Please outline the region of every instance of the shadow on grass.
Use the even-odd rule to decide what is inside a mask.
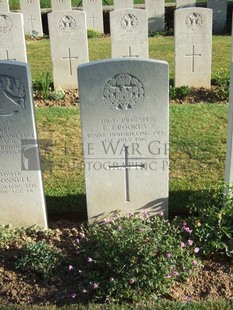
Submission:
[[[72,222],[77,223],[83,223],[87,222],[87,217],[86,196],[83,194],[78,194],[78,195],[56,196],[46,196],[46,201],[48,217],[48,221],[49,223],[54,222],[60,221],[60,220]]]

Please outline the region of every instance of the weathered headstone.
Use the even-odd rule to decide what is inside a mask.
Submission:
[[[31,89],[32,89],[30,73],[28,65],[24,63],[8,61],[0,61],[0,163],[0,190],[1,200],[0,209],[1,213],[0,220],[0,224],[12,224],[13,227],[39,225],[47,228],[46,213],[39,156],[38,145],[34,113],[33,99]]]
[[[180,8],[195,7],[196,5],[196,0],[176,0],[176,7],[177,9]]]
[[[134,6],[133,0],[114,0],[114,10],[123,9],[132,9]]]
[[[40,4],[39,0],[20,0],[20,8],[22,15],[23,13],[24,21],[24,26],[25,34],[27,34],[35,36],[43,36],[42,23]]]
[[[9,1],[7,0],[0,0],[0,13],[9,12]]]
[[[154,213],[163,211],[166,216],[168,209],[168,134],[169,130],[168,99],[168,64],[162,61],[129,59],[99,61],[79,66],[78,71],[80,102],[85,172],[88,213],[89,221],[101,220],[109,216],[113,211],[120,210],[126,214],[144,211]]]
[[[148,58],[149,53],[148,50],[148,16],[146,10],[136,9],[124,9],[110,12],[110,18],[111,40],[112,54],[112,58],[116,58],[120,57],[127,58]]]
[[[207,5],[208,8],[213,10],[213,33],[215,34],[219,34],[223,32],[224,32],[226,26],[227,16],[227,1],[225,0],[208,0]]]
[[[71,1],[72,0],[51,0],[51,4],[52,10],[53,11],[72,10]]]
[[[0,48],[0,60],[15,60],[23,62],[27,62],[26,46],[25,42],[25,38],[23,26],[23,17],[21,13],[5,13],[0,15],[0,43],[1,41]]]
[[[77,89],[77,77],[76,73],[77,67],[80,64],[88,62],[87,30],[86,25],[86,13],[81,11],[57,11],[48,14],[51,53],[53,69],[53,79],[55,88],[72,89]]]
[[[87,24],[87,28],[89,29],[93,29],[101,33],[105,32],[104,31],[103,24],[103,15],[102,0],[83,0],[82,2],[83,6],[83,10],[86,12]]]
[[[175,11],[175,87],[184,86],[184,85],[192,87],[204,87],[209,88],[211,81],[211,70],[212,48],[212,10],[204,8],[187,8],[183,9],[179,9]]]
[[[164,0],[145,0],[145,8],[148,12],[148,27],[150,32],[153,31],[159,31],[164,30],[165,26],[165,5]]]
[[[228,122],[227,141],[226,161],[225,166],[225,182],[231,184],[232,187],[233,183],[233,63],[231,60],[231,68],[230,87],[229,99],[228,114]]]

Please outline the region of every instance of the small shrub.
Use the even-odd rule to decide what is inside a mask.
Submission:
[[[233,202],[232,189],[225,185],[220,184],[213,189],[198,194],[194,197],[194,201],[190,205],[190,211],[192,216],[189,220],[193,228],[193,237],[196,242],[201,248],[201,254],[207,257],[219,254],[233,257]]]
[[[229,74],[229,70],[221,68],[220,68],[212,82],[212,84],[216,86],[215,89],[215,93],[217,96],[219,100],[228,100],[229,96],[229,89],[230,81]]]
[[[192,90],[193,89],[187,86],[176,87],[170,86],[169,91],[170,99],[183,99],[187,96],[191,94]]]
[[[22,252],[19,259],[16,262],[16,268],[27,273],[32,274],[36,274],[41,275],[43,279],[48,280],[50,279],[59,263],[60,263],[62,257],[59,251],[48,244],[43,240],[35,243],[28,243],[22,248]]]
[[[175,281],[186,279],[199,263],[194,252],[194,247],[191,240],[188,241],[181,238],[181,228],[171,224],[166,220],[159,216],[150,217],[146,212],[139,215],[120,216],[116,213],[112,221],[106,219],[105,223],[91,225],[87,228],[83,227],[79,237],[75,242],[75,246],[77,253],[77,263],[69,268],[76,273],[77,281],[76,294],[81,298],[93,299],[101,301],[116,301],[120,302],[131,301],[136,301],[154,295],[156,298],[169,292],[169,288],[173,286]]]
[[[60,88],[59,88],[54,91],[50,91],[48,95],[48,99],[53,100],[62,100],[65,96],[65,95],[64,91]]]
[[[103,34],[93,29],[89,29],[88,28],[87,33],[88,38],[98,38],[103,37]]]

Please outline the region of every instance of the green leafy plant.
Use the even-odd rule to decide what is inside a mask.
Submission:
[[[169,292],[169,288],[173,286],[175,281],[184,280],[200,263],[195,254],[193,241],[189,239],[184,240],[181,236],[182,227],[171,224],[159,215],[150,217],[147,212],[140,214],[125,216],[120,216],[117,212],[114,216],[113,220],[106,219],[102,224],[94,224],[87,227],[82,227],[80,235],[74,242],[75,248],[77,252],[77,260],[73,266],[69,266],[70,271],[74,273],[77,280],[76,293],[81,298],[95,299],[101,301],[116,301],[120,302],[129,301],[134,301],[154,295],[156,298]]]
[[[59,88],[54,91],[50,91],[48,95],[48,99],[53,100],[62,100],[65,96],[65,95],[64,91],[60,88]]]
[[[49,93],[51,88],[52,80],[52,76],[50,72],[44,72],[42,73],[41,74],[40,79],[40,83],[41,83],[43,99],[48,99],[49,97]]]
[[[45,280],[49,280],[52,276],[56,268],[61,262],[62,257],[59,251],[51,246],[43,240],[35,243],[28,243],[22,248],[22,252],[19,258],[16,262],[16,268],[27,273],[32,274],[38,274],[42,276]]]
[[[193,228],[193,237],[196,242],[201,248],[201,254],[208,257],[219,254],[233,257],[233,203],[232,188],[226,185],[220,184],[213,189],[199,193],[200,194],[195,195],[194,200],[190,205],[190,211],[192,216],[189,220]]]
[[[187,86],[176,87],[170,86],[169,91],[170,100],[171,99],[183,99],[187,96],[191,94],[192,90],[193,89]]]
[[[212,82],[213,85],[215,85],[215,92],[218,97],[219,100],[228,100],[229,96],[229,85],[230,83],[229,70],[221,68],[220,68]]]

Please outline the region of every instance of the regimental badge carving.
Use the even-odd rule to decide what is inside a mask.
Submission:
[[[23,86],[20,81],[12,77],[3,75],[0,75],[0,116],[8,116],[13,115],[17,113],[21,110],[26,108],[25,103],[25,96],[26,98],[25,90]]]
[[[12,20],[6,15],[0,15],[0,33],[8,33],[10,30],[11,32],[11,30],[13,26]]]
[[[35,2],[32,0],[27,0],[25,1],[29,4],[33,4]]]
[[[126,73],[121,73],[111,78],[105,83],[103,92],[103,96],[105,104],[110,108],[115,111],[122,112],[129,111],[138,108],[142,103],[144,99],[145,93],[143,85],[136,77]]]
[[[69,32],[70,32],[76,28],[76,23],[75,19],[72,16],[66,15],[62,17],[59,21],[59,27],[62,31]]]
[[[198,13],[194,12],[190,14],[185,18],[185,24],[189,29],[193,30],[197,30],[202,27],[203,23],[203,21],[202,16]]]
[[[138,20],[136,16],[132,14],[128,14],[126,15],[122,18],[120,22],[122,29],[123,29],[129,32],[133,31],[134,29],[138,27]]]

